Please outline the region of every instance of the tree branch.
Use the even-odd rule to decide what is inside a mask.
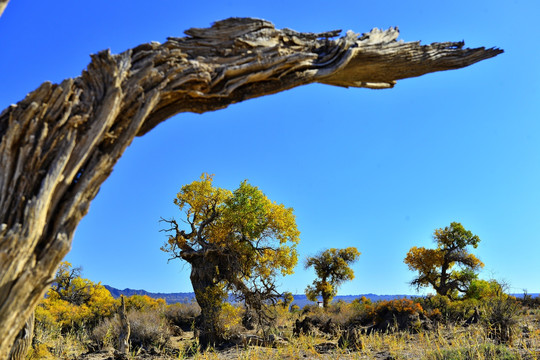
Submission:
[[[0,17],[1,17],[3,13],[9,2],[9,0],[0,0]]]

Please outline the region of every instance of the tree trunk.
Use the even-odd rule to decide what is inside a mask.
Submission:
[[[26,358],[26,355],[32,343],[34,327],[35,315],[33,311],[30,317],[26,321],[23,327],[18,334],[12,347],[9,359],[12,360],[22,360]]]
[[[129,346],[130,328],[130,324],[127,315],[124,296],[121,294],[121,304],[119,308],[120,327],[120,331],[118,343],[118,350],[121,358],[127,359],[129,354]]]
[[[327,310],[330,302],[331,294],[329,294],[325,292],[323,292],[322,294],[323,308]]]
[[[0,17],[1,17],[4,11],[7,6],[7,5],[9,2],[9,0],[0,0]]]
[[[0,360],[7,357],[16,336],[51,282],[59,263],[70,248],[74,231],[104,181],[112,171],[114,165],[135,136],[142,136],[165,119],[182,112],[204,112],[224,108],[233,103],[315,82],[333,85],[378,88],[392,87],[397,79],[422,75],[428,72],[464,67],[503,52],[497,49],[463,49],[463,43],[437,43],[423,47],[418,43],[397,42],[398,29],[375,30],[359,37],[351,32],[338,39],[336,31],[321,34],[299,33],[286,29],[277,31],[272,24],[263,20],[234,18],[218,22],[208,29],[189,29],[185,38],[170,38],[164,44],[154,43],[144,44],[117,55],[104,51],[92,56],[92,61],[79,77],[65,80],[59,84],[44,83],[16,105],[11,105],[0,114]]]
[[[219,319],[221,312],[221,306],[227,295],[220,286],[215,283],[213,265],[202,256],[191,263],[192,268],[190,278],[195,294],[197,302],[201,309],[201,313],[196,321],[199,343],[203,349],[223,343],[224,339],[224,330]]]

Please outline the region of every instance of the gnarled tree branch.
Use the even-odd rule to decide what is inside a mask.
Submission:
[[[437,43],[424,46],[416,42],[408,43],[397,41],[398,29],[378,30],[359,36],[351,32],[337,39],[338,31],[315,34],[276,29],[268,21],[242,18],[232,18],[216,23],[209,29],[189,29],[184,38],[169,38],[164,44],[154,43],[144,44],[117,55],[104,51],[92,56],[92,61],[79,77],[65,80],[59,84],[44,83],[16,105],[10,106],[0,114],[0,358],[6,358],[15,337],[50,283],[58,265],[70,248],[74,230],[116,162],[135,136],[141,136],[169,117],[182,112],[204,112],[224,108],[230,104],[315,82],[348,87],[388,88],[394,86],[396,80],[436,71],[460,68],[497,55],[503,51],[498,49],[463,49],[463,43]]]
[[[0,0],[0,17],[1,17],[3,13],[9,2],[9,0]]]

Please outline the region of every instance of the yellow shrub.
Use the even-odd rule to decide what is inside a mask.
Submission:
[[[48,291],[46,296],[40,303],[36,310],[36,322],[44,326],[52,327],[59,326],[64,330],[76,327],[89,327],[95,326],[102,318],[109,317],[116,311],[116,302],[107,289],[99,283],[95,283],[87,279],[84,279],[79,276],[79,272],[71,269],[71,264],[64,262],[57,273],[58,283],[54,284]]]
[[[244,309],[239,306],[234,306],[226,302],[221,305],[221,312],[219,317],[219,321],[222,327],[226,332],[226,336],[239,332],[241,327],[241,320]]]
[[[42,359],[40,360],[47,359],[54,359],[54,357],[49,350],[46,344],[36,344],[34,348],[30,350],[27,358],[32,359],[30,360],[38,359]]]
[[[125,298],[126,308],[128,310],[150,310],[163,309],[166,305],[166,301],[163,299],[156,299],[152,298],[147,295],[132,295],[132,296]]]
[[[377,303],[372,306],[368,316],[376,321],[380,321],[380,319],[384,318],[386,314],[400,315],[409,314],[420,314],[424,312],[424,311],[421,305],[409,299],[404,298],[398,299],[386,301],[384,300]]]

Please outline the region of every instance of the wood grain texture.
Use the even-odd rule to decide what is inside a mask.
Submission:
[[[0,17],[1,17],[7,6],[9,2],[9,0],[0,0]]]
[[[104,51],[92,56],[91,62],[79,77],[65,80],[59,84],[44,83],[18,103],[0,113],[0,359],[7,358],[13,341],[52,280],[58,265],[70,248],[74,231],[104,181],[110,174],[114,165],[135,136],[141,136],[169,117],[182,112],[200,113],[225,108],[230,104],[315,82],[348,87],[390,88],[399,79],[421,75],[429,72],[461,68],[502,53],[499,49],[464,49],[462,43],[436,43],[429,45],[397,41],[398,30],[394,28],[384,31],[375,29],[366,34],[358,35],[350,31],[340,38],[338,30],[321,33],[300,33],[287,29],[277,30],[269,21],[247,18],[233,18],[217,22],[209,29],[188,29],[184,38],[171,37],[163,44],[153,42],[141,45],[117,55]]]

